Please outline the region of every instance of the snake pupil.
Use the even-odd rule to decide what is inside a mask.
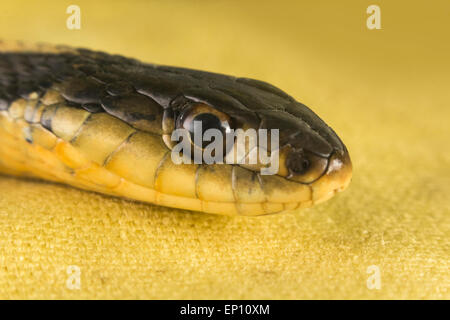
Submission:
[[[196,139],[194,140],[195,133],[200,129],[195,130],[197,125],[201,124],[201,139],[197,139],[202,144],[197,146],[204,148],[211,142],[209,141],[203,141],[203,136],[205,132],[209,129],[213,129],[222,130],[221,120],[216,116],[212,114],[208,113],[202,113],[196,116],[195,116],[189,130],[190,132],[192,141],[197,144]]]

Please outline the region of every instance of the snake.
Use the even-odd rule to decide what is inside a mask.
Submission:
[[[255,216],[300,210],[325,201],[347,188],[352,176],[352,165],[347,148],[333,130],[309,108],[275,86],[259,80],[185,68],[140,62],[135,59],[94,50],[58,45],[0,41],[0,174],[41,180],[67,185],[84,190],[144,203],[205,213],[235,216]],[[231,129],[278,130],[278,148],[273,150],[268,146],[266,151],[278,156],[279,162],[277,174],[261,175],[262,163],[175,163],[171,154],[175,145],[171,138],[176,129],[192,130],[194,120],[208,128],[224,131]],[[191,141],[193,148],[204,148]],[[232,146],[224,152],[236,152]],[[257,150],[260,146],[258,140],[253,146]]]

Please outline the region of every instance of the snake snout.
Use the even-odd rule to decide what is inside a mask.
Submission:
[[[313,198],[315,203],[323,202],[334,196],[338,192],[344,191],[348,186],[351,180],[352,174],[352,163],[348,152],[345,147],[343,150],[335,151],[329,159],[327,169],[323,176],[311,185],[313,192]]]
[[[334,152],[330,158],[328,168],[326,174],[328,176],[334,181],[334,183],[338,185],[337,191],[343,191],[347,187],[350,182],[352,175],[352,163],[348,152],[346,148],[342,151],[338,151]]]

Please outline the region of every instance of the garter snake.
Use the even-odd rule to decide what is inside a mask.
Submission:
[[[307,207],[326,200],[346,188],[351,179],[352,167],[347,149],[332,129],[307,107],[276,87],[262,81],[182,68],[142,63],[136,60],[95,51],[59,46],[40,45],[26,46],[18,42],[10,43],[0,42],[0,172],[9,175],[38,178],[65,184],[91,191],[165,206],[225,215],[261,215]],[[175,164],[169,154],[174,145],[170,139],[172,132],[194,118],[202,120],[207,125],[219,126],[225,118],[234,129],[279,129],[279,169],[276,175],[260,175],[259,164],[203,164],[189,163]]]

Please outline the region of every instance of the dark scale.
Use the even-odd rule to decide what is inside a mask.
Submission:
[[[86,103],[81,106],[83,109],[91,113],[97,113],[102,112],[104,111],[101,105],[100,104],[92,103]]]

